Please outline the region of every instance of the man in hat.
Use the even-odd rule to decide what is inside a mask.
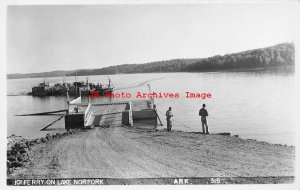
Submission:
[[[206,109],[205,110],[206,105],[204,103],[203,106],[199,111],[199,114],[201,117],[202,126],[203,134],[209,134],[208,129],[207,121],[206,117],[208,116],[208,113]],[[206,132],[205,129],[205,125],[206,127]]]
[[[167,127],[167,131],[171,131],[172,125],[172,120],[171,119],[173,116],[172,111],[171,113],[172,107],[169,107],[169,108],[166,113]]]

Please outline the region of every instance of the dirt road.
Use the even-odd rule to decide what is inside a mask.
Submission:
[[[96,128],[85,131],[80,131],[72,135],[53,140],[34,146],[31,152],[31,162],[27,168],[23,168],[15,171],[9,178],[92,178],[100,177],[103,178],[141,178],[164,177],[201,177],[260,176],[293,176],[294,172],[295,152],[294,147],[278,145],[226,136],[218,135],[207,135],[183,132],[176,132],[154,131],[150,132],[122,127],[113,127],[111,128]]]

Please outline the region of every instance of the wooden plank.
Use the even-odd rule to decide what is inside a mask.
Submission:
[[[66,112],[69,110],[59,110],[55,111],[45,112],[37,113],[29,114],[15,115],[16,116],[32,116],[47,115],[51,115],[53,113]]]
[[[49,127],[51,126],[56,122],[63,118],[65,116],[62,116],[60,117],[56,120],[45,127],[40,130],[41,131],[45,130]]]

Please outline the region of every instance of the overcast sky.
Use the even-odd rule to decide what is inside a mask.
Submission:
[[[142,63],[179,58],[200,58],[231,53],[273,45],[278,43],[295,41],[295,26],[296,22],[292,4],[273,4],[225,4],[175,5],[92,5],[86,6],[78,5],[72,6],[68,5],[62,6],[45,5],[41,6],[8,6],[7,13],[7,73],[22,73],[41,72],[57,70],[66,70],[100,68],[113,65],[138,63]]]

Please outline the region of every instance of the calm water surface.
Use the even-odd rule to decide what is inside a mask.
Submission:
[[[148,92],[147,84],[151,84],[151,90],[157,92],[180,93],[180,98],[171,98],[155,99],[160,117],[166,126],[165,113],[169,106],[173,106],[174,122],[173,129],[177,130],[192,131],[201,131],[201,123],[198,112],[204,102],[207,106],[209,114],[208,121],[209,128],[211,133],[222,132],[229,132],[232,134],[236,134],[243,138],[250,138],[274,143],[278,143],[291,145],[295,145],[295,135],[294,78],[294,74],[267,72],[250,72],[218,73],[162,73],[140,74],[127,74],[111,75],[110,77],[115,87],[115,93],[120,92],[131,93],[133,100],[137,92]],[[50,131],[40,132],[39,130],[56,119],[58,116],[37,116],[19,117],[13,115],[20,114],[66,109],[66,97],[39,97],[25,96],[26,92],[43,80],[42,78],[34,78],[32,79],[12,79],[8,80],[8,94],[7,98],[8,106],[8,135],[15,134],[30,138],[34,138],[38,136],[43,136]],[[185,91],[202,93],[207,92],[212,93],[212,98],[208,99],[189,99],[185,97]],[[107,76],[89,76],[89,81],[94,82],[107,83]],[[64,126],[64,121],[62,120],[51,127],[52,130],[63,130]],[[62,77],[56,77],[52,78],[46,78],[46,82],[54,83],[62,81]],[[87,77],[77,77],[77,80],[85,81]],[[75,80],[74,77],[68,77],[67,81],[71,82]],[[108,101],[108,99],[97,99],[96,101]]]

